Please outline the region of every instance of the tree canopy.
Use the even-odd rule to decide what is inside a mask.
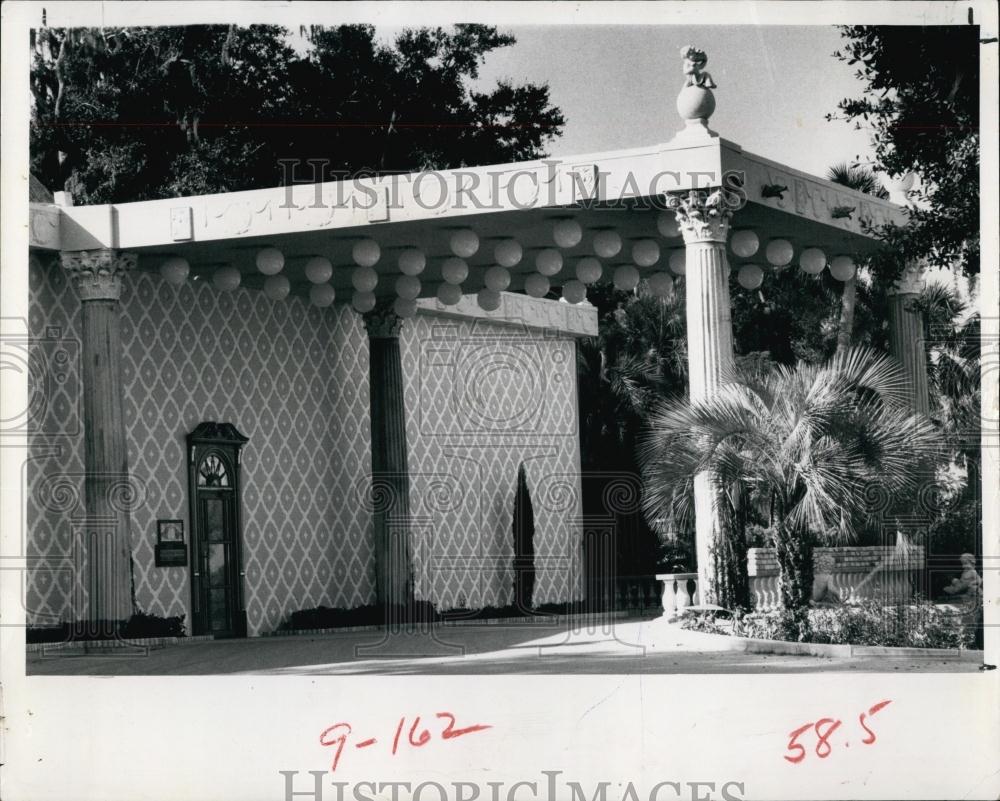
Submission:
[[[81,203],[117,202],[258,188],[359,172],[388,173],[540,158],[565,122],[544,84],[500,82],[488,90],[477,90],[474,83],[489,52],[514,44],[514,38],[484,24],[405,30],[390,44],[380,40],[373,26],[315,27],[301,31],[304,48],[293,48],[291,32],[276,26],[199,25],[178,27],[43,29],[34,32],[31,85],[34,101],[31,129],[32,170],[49,188],[70,190]],[[326,161],[325,174],[315,176],[307,160]],[[293,176],[285,164],[300,162]]]
[[[895,177],[915,172],[921,179],[913,194],[917,203],[907,226],[883,231],[892,260],[879,268],[889,279],[895,278],[905,259],[924,259],[935,266],[956,267],[967,273],[979,272],[979,28],[975,26],[845,26],[840,29],[847,44],[833,55],[851,65],[857,65],[856,77],[864,84],[861,97],[843,99],[838,106],[841,116],[871,130],[877,169]]]

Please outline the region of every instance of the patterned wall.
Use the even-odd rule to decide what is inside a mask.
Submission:
[[[204,419],[232,422],[250,439],[243,456],[245,596],[251,635],[275,629],[294,610],[320,605],[350,607],[373,602],[374,569],[365,479],[370,469],[366,335],[358,316],[342,306],[320,311],[295,298],[275,303],[253,289],[224,294],[199,281],[176,288],[143,271],[128,277],[122,303],[123,371],[130,469],[138,495],[132,518],[136,602],[143,611],[164,615],[189,614],[189,569],[154,567],[157,518],[184,518],[189,537],[185,435]],[[487,321],[458,321],[422,315],[405,327],[402,348],[408,415],[418,594],[442,607],[496,605],[510,601],[511,513],[518,462],[525,461],[536,508],[539,571],[536,602],[580,598],[577,522],[579,505],[573,340],[548,339]],[[57,264],[32,265],[30,332],[44,347],[33,344],[33,385],[45,396],[28,466],[30,555],[72,554],[73,520],[81,517],[83,450],[78,354],[79,302]],[[73,571],[52,571],[43,564],[29,575],[28,617],[39,624],[72,617]],[[67,353],[54,368],[52,352],[60,346]]]

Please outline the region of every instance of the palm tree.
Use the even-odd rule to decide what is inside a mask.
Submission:
[[[858,165],[840,163],[828,168],[827,179],[833,182],[882,199],[888,199],[889,194],[881,185],[872,171]],[[857,279],[856,275],[844,282],[837,342],[837,353],[844,353],[851,347],[857,294]]]
[[[905,376],[892,359],[868,349],[855,349],[836,355],[824,365],[775,366],[728,376],[717,395],[702,402],[667,402],[654,412],[642,449],[645,514],[652,520],[669,514],[691,515],[693,476],[705,470],[719,489],[720,511],[740,507],[731,501],[736,494],[763,521],[770,521],[771,536],[779,561],[782,606],[792,612],[800,633],[808,624],[805,612],[812,593],[812,549],[818,540],[852,541],[857,526],[872,516],[867,499],[886,492],[890,497],[914,489],[921,474],[920,463],[937,456],[939,436],[927,417],[912,414],[906,405]],[[724,537],[732,533],[732,521],[723,513]]]

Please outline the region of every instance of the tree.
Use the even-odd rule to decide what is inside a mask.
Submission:
[[[866,349],[853,349],[820,366],[803,363],[729,375],[717,395],[701,402],[666,402],[652,415],[649,434],[643,445],[646,515],[653,518],[669,512],[689,516],[692,511],[690,487],[695,475],[705,470],[720,489],[720,512],[727,497],[741,496],[738,502],[768,523],[779,563],[782,606],[794,614],[800,635],[808,624],[805,612],[811,598],[813,545],[822,540],[849,542],[868,514],[866,493],[876,487],[892,496],[915,489],[922,462],[936,458],[940,436],[927,418],[911,414],[906,407],[905,376],[889,358]],[[724,538],[735,531],[730,515],[722,514]]]
[[[470,89],[487,54],[516,40],[487,25],[459,25],[449,32],[440,28],[403,31],[392,44],[381,43],[372,25],[308,29],[303,53],[291,48],[289,31],[277,26],[212,25],[150,28],[39,30],[33,36],[32,170],[47,186],[71,190],[79,203],[102,203],[243,190],[355,174],[411,171],[543,157],[545,146],[561,133],[564,117],[550,102],[546,85],[501,83],[486,92]],[[309,160],[326,161],[326,173],[314,175]]]
[[[887,200],[890,194],[880,185],[878,179],[872,171],[859,166],[841,163],[833,166],[828,170],[827,179],[849,188]],[[844,282],[837,340],[837,353],[844,353],[851,347],[857,298],[857,273]]]
[[[843,118],[871,128],[876,169],[896,177],[914,171],[921,179],[915,194],[916,206],[910,212],[908,224],[899,228],[888,226],[879,232],[889,246],[873,267],[888,286],[897,278],[905,261],[924,259],[937,266],[956,268],[967,273],[979,272],[979,27],[978,26],[845,26],[840,29],[847,45],[833,56],[858,67],[856,76],[865,85],[862,97],[844,99],[837,105]]]

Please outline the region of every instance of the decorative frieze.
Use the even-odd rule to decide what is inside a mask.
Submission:
[[[120,300],[124,274],[137,266],[137,253],[115,251],[110,249],[100,250],[65,252],[61,253],[61,262],[63,267],[72,277],[81,301],[102,300]]]

